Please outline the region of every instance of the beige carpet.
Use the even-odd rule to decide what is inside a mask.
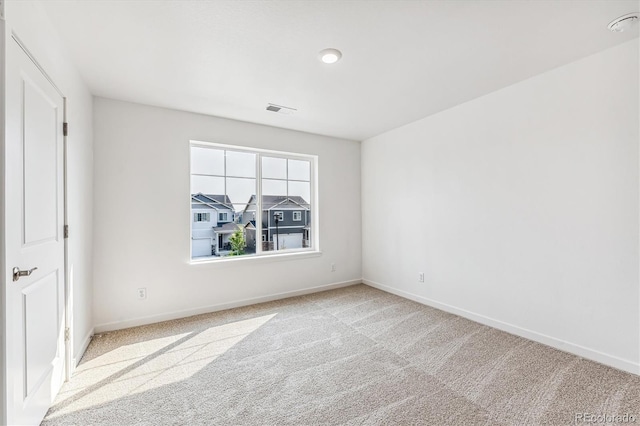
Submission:
[[[550,348],[363,285],[98,335],[94,338],[71,381],[65,384],[43,425],[347,425],[477,425],[576,424],[576,414],[607,415],[633,415],[640,425],[640,378]]]

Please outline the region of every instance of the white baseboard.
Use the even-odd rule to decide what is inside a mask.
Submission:
[[[128,320],[106,323],[95,326],[95,333],[100,333],[160,322],[229,309],[282,299],[350,286],[363,283],[361,279],[352,280],[313,287],[297,290],[253,298],[240,300],[226,303],[170,312],[162,314],[135,318]]]
[[[81,347],[78,353],[74,354],[72,361],[71,369],[74,370],[78,365],[87,349],[94,334],[95,330],[96,329],[92,328],[83,339]]]
[[[640,364],[563,340],[546,335],[527,329],[453,306],[388,286],[363,278],[362,282],[367,285],[395,295],[463,317],[479,323],[485,325],[549,346],[562,351],[634,374],[640,375]]]

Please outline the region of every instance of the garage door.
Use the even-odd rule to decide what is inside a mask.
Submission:
[[[205,239],[192,239],[192,257],[211,256],[211,241],[210,237]]]
[[[302,241],[302,237],[303,237],[301,233],[296,233],[292,234],[282,234],[278,235],[278,242],[280,250],[288,249],[303,248]]]

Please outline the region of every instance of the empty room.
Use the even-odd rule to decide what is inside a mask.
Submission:
[[[640,0],[0,0],[0,187],[0,425],[555,425],[640,423]]]

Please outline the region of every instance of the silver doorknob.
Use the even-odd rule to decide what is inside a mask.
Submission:
[[[19,267],[14,267],[12,271],[13,271],[13,282],[18,281],[20,277],[29,276],[33,273],[32,272],[38,269],[39,268],[35,267],[29,270],[25,270],[23,271],[18,268]]]

